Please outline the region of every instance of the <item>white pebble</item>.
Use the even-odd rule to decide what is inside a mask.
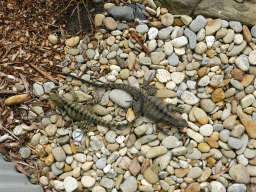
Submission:
[[[154,27],[151,27],[148,32],[149,40],[154,39],[157,37],[158,33],[158,29]]]
[[[207,36],[205,37],[207,45],[208,48],[212,47],[213,44],[215,40],[215,37],[213,36]]]
[[[213,126],[209,124],[204,124],[206,125],[201,126],[199,131],[201,135],[206,136],[210,136],[212,134],[213,130]]]

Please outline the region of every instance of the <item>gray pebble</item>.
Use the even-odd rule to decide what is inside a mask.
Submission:
[[[31,150],[27,147],[24,146],[20,148],[19,151],[20,156],[24,159],[25,159],[29,158],[31,154]]]
[[[137,177],[131,176],[129,177],[120,185],[120,190],[121,188],[122,192],[134,192],[136,191],[138,187],[138,184],[136,178]]]
[[[242,30],[242,24],[240,22],[236,21],[231,21],[230,20],[229,25],[236,33],[240,33]]]
[[[128,93],[125,91],[117,89],[115,89],[111,91],[109,95],[110,99],[115,103],[124,108],[126,108],[130,106],[130,101],[132,101],[132,96]]]
[[[177,66],[179,63],[179,58],[174,51],[167,59],[170,65],[175,66]]]
[[[225,129],[221,131],[220,134],[220,140],[224,142],[227,142],[229,140],[230,136],[230,131]]]
[[[197,32],[201,29],[206,26],[207,22],[207,21],[202,15],[198,15],[195,20],[193,20],[189,26],[189,27],[193,32]]]
[[[105,138],[108,143],[115,143],[116,136],[117,136],[115,132],[112,130],[109,131],[105,134]]]
[[[99,169],[104,169],[106,166],[106,162],[107,162],[106,158],[103,158],[99,159],[96,163],[96,167]]]
[[[34,83],[33,86],[33,93],[37,96],[42,96],[44,94],[44,90],[43,86],[37,83]]]
[[[233,148],[235,149],[239,149],[243,146],[243,142],[242,141],[238,139],[233,137],[229,137],[228,141],[228,145]]]
[[[162,146],[163,144],[166,148],[170,149],[171,148],[175,148],[179,146],[179,141],[176,137],[172,136],[167,136],[169,137],[164,138],[162,142]]]
[[[190,49],[194,49],[195,48],[197,43],[196,38],[196,34],[188,28],[187,27],[184,31],[185,36],[187,37],[189,41],[189,45]]]
[[[228,189],[227,192],[246,192],[247,190],[247,188],[245,184],[235,184],[231,185]]]

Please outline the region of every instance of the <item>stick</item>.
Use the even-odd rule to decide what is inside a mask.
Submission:
[[[28,87],[28,84],[25,77],[20,73],[19,74],[23,82],[24,86],[26,90],[26,94],[29,95],[31,94],[31,92]]]
[[[80,32],[82,29],[80,17],[79,4],[80,3],[77,3],[77,7],[78,19],[79,20]]]
[[[28,64],[40,73],[45,77],[51,81],[57,84],[59,84],[54,78],[48,75],[43,71],[40,69],[35,65],[31,63],[28,63]]]

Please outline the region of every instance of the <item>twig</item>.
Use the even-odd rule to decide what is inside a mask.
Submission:
[[[148,55],[150,55],[150,53],[147,49],[143,44],[142,41],[138,36],[134,30],[130,30],[131,35],[139,44]]]
[[[36,168],[26,163],[19,161],[17,161],[17,163],[27,166],[33,169],[37,169]]]
[[[108,73],[109,71],[109,69],[106,69],[106,70],[97,76],[97,80],[98,79],[103,76],[103,75]]]
[[[28,63],[29,65],[35,69],[45,77],[51,81],[57,84],[59,83],[52,77],[48,75],[43,71],[40,69],[35,65],[31,63]]]
[[[82,28],[81,23],[80,16],[79,3],[77,3],[77,9],[78,17],[80,29],[81,32]]]
[[[29,90],[28,85],[28,84],[25,77],[20,73],[19,74],[23,82],[26,92],[27,95],[30,95],[32,92]]]
[[[11,135],[16,139],[19,140],[19,138],[12,133],[7,129],[4,127],[0,128],[4,130],[7,132]]]
[[[94,24],[94,27],[96,27],[96,24],[95,24],[93,19],[84,1],[84,0],[81,1],[83,2],[85,9],[86,7],[86,11],[87,10],[90,22]],[[92,26],[91,25],[92,31],[94,31]]]

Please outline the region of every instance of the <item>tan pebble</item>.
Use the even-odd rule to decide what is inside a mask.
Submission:
[[[213,58],[215,54],[214,50],[211,48],[210,48],[206,50],[205,53],[208,57]]]
[[[205,74],[207,70],[207,67],[203,67],[198,70],[198,75],[201,77],[203,77]]]
[[[69,166],[69,165],[65,163],[65,165],[64,172],[68,172],[72,170],[71,166]]]
[[[72,47],[78,44],[80,39],[79,36],[75,36],[77,37],[72,37],[68,39],[67,38],[65,42],[66,46]]]
[[[103,19],[106,17],[102,14],[97,14],[95,17],[94,22],[95,20],[95,25],[98,27],[102,25]]]
[[[202,182],[206,181],[211,175],[212,171],[211,168],[207,167],[206,167],[204,171],[203,169],[201,176],[196,180],[201,183]]]
[[[202,153],[206,153],[210,151],[210,146],[208,144],[204,143],[200,143],[198,146],[199,151],[204,152]]]
[[[252,36],[250,32],[250,31],[246,25],[243,25],[243,36],[247,43],[250,43],[252,40]]]
[[[74,154],[78,153],[77,152],[77,149],[74,143],[71,143],[71,149]]]
[[[250,84],[254,79],[254,75],[245,74],[244,73],[243,78],[241,82],[241,84],[245,87],[247,87],[249,84],[250,86]]]
[[[209,145],[211,148],[219,148],[219,145],[217,141],[211,138],[208,138],[206,141]]]
[[[113,3],[105,3],[104,5],[104,9],[108,10],[109,8],[115,6],[115,4]]]
[[[160,11],[160,12],[163,16],[165,13],[168,13],[168,9],[166,8],[161,8]]]
[[[218,141],[220,138],[220,136],[219,132],[215,131],[211,134],[210,138],[216,141]]]
[[[156,165],[152,164],[144,173],[145,174],[143,174],[145,178],[149,183],[154,184],[158,182],[159,181],[158,174],[158,167]]]
[[[189,120],[193,122],[195,122],[197,120],[194,115],[194,109],[197,107],[195,106],[194,105],[189,114]]]
[[[22,95],[18,95],[12,96],[4,100],[4,103],[9,106],[19,104],[21,104],[31,99],[31,96],[24,94]]]
[[[220,19],[216,19],[214,20],[208,21],[206,27],[205,26],[206,32],[207,37],[209,35],[213,35],[216,31],[220,29],[222,25],[222,20]]]
[[[49,154],[45,160],[45,164],[46,166],[50,166],[54,161],[54,157],[52,153],[50,154]]]
[[[241,122],[245,128],[246,131],[249,137],[255,139],[256,137],[256,125],[252,119],[251,118],[251,117],[246,114],[242,112],[241,111],[238,115]]]
[[[132,122],[135,118],[135,115],[131,108],[130,107],[127,111],[126,116],[126,118],[128,122]]]
[[[191,183],[185,190],[185,192],[200,192],[201,187],[199,183],[195,182],[196,183]]]
[[[215,39],[219,39],[222,38],[226,36],[228,31],[226,28],[222,28],[218,30],[215,37],[217,38]]]
[[[216,87],[222,87],[228,84],[231,80],[232,79],[225,79]]]
[[[81,86],[82,84],[83,83],[79,80],[76,79],[72,80],[72,85],[75,86]]]
[[[124,39],[123,44],[125,49],[128,49],[129,47],[128,40],[126,39]]]
[[[50,35],[49,34],[48,39],[51,44],[57,44],[58,42],[58,37],[54,35]]]
[[[209,119],[208,118],[207,114],[201,109],[196,107],[194,110],[194,115],[198,122],[202,124],[202,125],[207,124]]]
[[[175,169],[175,176],[181,178],[182,178],[187,175],[190,169],[188,168],[179,168]]]
[[[225,96],[223,89],[219,88],[217,88],[212,94],[212,101],[215,102],[220,102],[224,100]]]
[[[208,163],[213,166],[215,165],[216,161],[213,157],[209,157],[207,160]]]
[[[239,101],[244,98],[246,94],[244,93],[246,92],[240,91],[242,92],[238,92],[235,96],[236,100]]]
[[[38,144],[35,149],[38,155],[41,157],[45,155],[45,150],[42,145]]]

